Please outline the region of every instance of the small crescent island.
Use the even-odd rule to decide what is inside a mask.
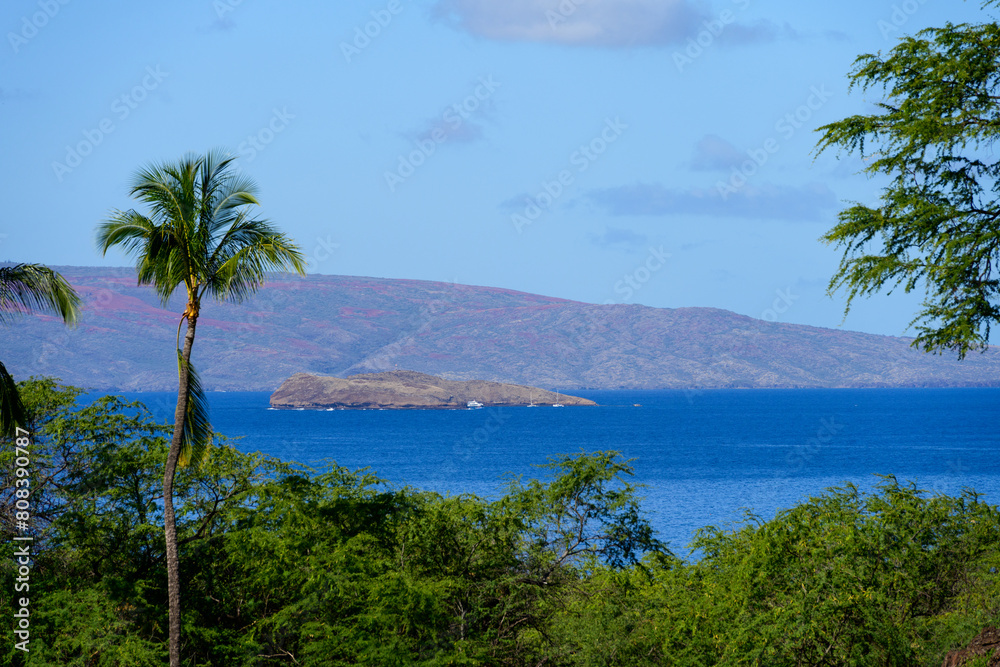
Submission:
[[[455,381],[413,371],[392,371],[357,375],[346,378],[328,377],[297,373],[286,380],[270,397],[270,407],[282,409],[454,409],[484,406],[562,406],[597,405],[594,401],[526,386],[476,380],[468,381]]]

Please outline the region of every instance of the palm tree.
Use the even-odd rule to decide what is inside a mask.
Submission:
[[[165,306],[176,289],[183,284],[187,295],[186,307],[180,317],[177,332],[177,350],[179,385],[173,434],[164,471],[163,491],[169,603],[170,667],[180,666],[180,595],[179,564],[172,490],[177,465],[198,464],[210,445],[212,435],[205,395],[190,358],[203,297],[208,294],[220,301],[240,302],[255,292],[264,281],[266,272],[292,269],[304,276],[303,255],[296,245],[267,221],[252,217],[251,208],[258,204],[256,184],[232,165],[234,157],[214,151],[202,156],[188,154],[175,164],[152,164],[137,171],[129,194],[148,206],[148,215],[133,210],[113,212],[98,228],[98,244],[104,254],[116,245],[135,258],[139,285],[152,285]],[[180,341],[181,327],[186,322],[183,346]]]
[[[37,310],[48,310],[59,314],[67,325],[75,325],[79,312],[80,298],[70,284],[59,274],[44,266],[36,264],[17,264],[9,267],[0,267],[0,324],[7,324],[18,315],[31,313]],[[19,395],[15,380],[0,362],[0,437],[8,437],[15,434],[17,426],[27,424],[27,415]]]

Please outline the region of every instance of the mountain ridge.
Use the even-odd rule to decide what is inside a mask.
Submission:
[[[407,279],[314,275],[303,278],[274,274],[258,294],[240,305],[204,302],[193,357],[207,390],[273,391],[295,372],[342,377],[404,368],[453,380],[482,380],[561,389],[648,389],[738,387],[1000,386],[1000,355],[995,347],[960,362],[909,348],[912,339],[758,320],[717,308],[662,308],[625,304],[598,305],[506,289]],[[0,331],[4,362],[17,379],[46,374],[94,390],[160,391],[176,389],[175,334],[184,299],[175,295],[164,309],[151,287],[138,287],[132,268],[56,267],[79,291],[85,304],[78,328],[68,330],[54,315],[24,316]]]

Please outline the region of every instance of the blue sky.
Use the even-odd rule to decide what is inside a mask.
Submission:
[[[712,306],[772,320],[832,327],[841,325],[844,297],[825,294],[840,254],[818,240],[846,201],[876,202],[879,184],[855,174],[864,164],[854,158],[813,155],[818,125],[871,109],[876,97],[847,89],[847,75],[857,54],[890,50],[900,36],[931,25],[988,19],[976,2],[848,0],[836,3],[735,0],[384,0],[325,3],[212,0],[125,4],[54,0],[8,1],[0,10],[5,43],[0,48],[0,109],[5,121],[3,176],[5,215],[0,221],[0,259],[62,265],[126,265],[123,255],[100,256],[94,245],[94,228],[113,209],[131,207],[126,188],[136,168],[221,146],[239,155],[238,163],[260,186],[264,214],[297,240],[316,273],[438,280],[501,287],[590,302],[637,303],[657,307]],[[900,293],[859,303],[842,325],[850,330],[903,335],[920,298]]]

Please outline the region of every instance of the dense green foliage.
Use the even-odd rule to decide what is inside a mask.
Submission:
[[[877,113],[851,116],[823,127],[819,151],[833,148],[859,154],[866,162],[866,175],[890,177],[877,207],[856,203],[839,214],[839,222],[823,239],[845,249],[841,263],[829,286],[847,290],[849,308],[854,298],[901,286],[907,292],[922,286],[927,296],[914,321],[919,333],[914,345],[933,352],[953,351],[961,358],[972,349],[986,349],[991,324],[1000,321],[1000,224],[1000,200],[997,195],[1000,164],[992,148],[1000,133],[1000,25],[993,22],[977,25],[961,24],[927,29],[903,39],[887,54],[864,54],[857,59],[850,86],[878,94]]]
[[[547,466],[544,481],[512,480],[509,491],[496,501],[394,488],[366,473],[334,467],[320,471],[238,451],[222,442],[200,468],[183,468],[177,476],[178,531],[185,596],[182,655],[188,665],[932,665],[1000,617],[1000,516],[972,492],[957,497],[931,496],[889,477],[870,495],[850,486],[833,489],[766,522],[751,516],[738,530],[702,529],[694,543],[700,559],[682,562],[656,540],[641,512],[629,465],[612,452],[557,456]],[[83,409],[74,403],[78,392],[43,379],[21,383],[34,437],[32,502],[37,545],[31,578],[31,665],[162,665],[168,654],[161,479],[170,426],[155,424],[142,406],[108,396]],[[13,591],[10,448],[0,453],[1,601]],[[23,664],[5,623],[0,664]]]

